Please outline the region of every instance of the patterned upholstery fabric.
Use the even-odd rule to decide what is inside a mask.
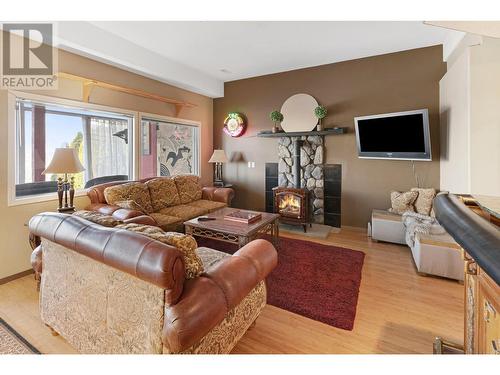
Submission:
[[[182,226],[183,220],[184,219],[174,216],[172,216],[160,213],[150,213],[149,216],[151,216],[158,224],[158,225],[162,230],[167,231],[174,231],[181,226]]]
[[[414,206],[413,205],[418,196],[418,192],[414,191],[406,192],[402,192],[393,191],[391,194],[391,207],[389,211],[394,213],[401,214],[408,211],[415,212]]]
[[[136,202],[132,200],[126,200],[124,201],[120,201],[113,203],[117,206],[127,209],[140,211],[144,213],[145,213],[145,209]]]
[[[411,191],[415,191],[419,193],[414,203],[415,209],[417,213],[429,216],[433,205],[433,200],[436,195],[436,190],[433,188],[412,188]]]
[[[230,255],[226,253],[209,248],[205,247],[200,247],[196,249],[197,256],[198,255],[202,261],[204,269],[207,270],[216,264],[221,260],[226,257],[229,257]]]
[[[145,213],[149,213],[153,212],[153,208],[149,191],[148,187],[144,183],[136,182],[131,182],[123,184],[107,187],[104,191],[104,195],[107,203],[112,205],[120,201],[133,200],[143,208]]]
[[[200,342],[182,353],[183,354],[226,354],[230,352],[252,324],[255,321],[266,304],[266,291],[265,282],[261,281],[236,307],[227,313],[225,319],[210,331],[207,335],[202,338]],[[164,347],[164,353],[168,353],[168,349]]]
[[[89,221],[108,227],[114,227],[117,225],[122,223],[122,221],[116,219],[111,216],[102,214],[97,212],[93,211],[80,210],[73,213],[74,216],[77,216]]]
[[[174,177],[175,182],[180,196],[180,200],[182,204],[186,204],[196,200],[200,200],[202,197],[202,187],[200,183],[200,178],[195,175],[179,175]]]
[[[160,210],[161,214],[178,217],[184,221],[206,214],[208,211],[207,209],[196,207],[189,205],[177,205],[179,206],[170,207]]]
[[[161,341],[165,309],[164,290],[158,287],[51,242],[43,238],[42,243],[45,266],[41,285],[40,304],[42,321],[54,329],[71,345],[80,352],[97,354],[106,353],[145,353],[150,354],[169,353],[168,348],[164,347]],[[229,353],[259,315],[266,304],[266,291],[265,282],[261,281],[236,307],[227,313],[223,321],[206,334],[201,340],[183,353],[190,354],[203,353],[210,354]],[[201,248],[197,251],[207,264],[212,264],[229,255],[207,248]]]
[[[63,336],[69,344],[82,353],[162,353],[163,349],[161,338],[164,316],[164,290],[154,285],[115,269],[44,239],[42,243],[44,263],[44,270],[42,274],[40,302],[42,321]]]
[[[150,193],[152,204],[154,211],[160,211],[161,209],[181,204],[180,198],[175,181],[169,177],[160,177],[147,181],[146,184]]]
[[[115,227],[118,228],[138,232],[153,239],[166,244],[176,247],[183,253],[185,266],[185,274],[187,280],[198,276],[204,272],[203,264],[201,259],[196,252],[197,246],[196,240],[192,236],[174,232],[165,232],[157,227],[147,225],[132,223],[122,224]]]
[[[188,204],[190,206],[201,208],[208,210],[208,212],[212,212],[216,210],[227,206],[226,203],[220,202],[201,199],[202,200],[193,201]]]

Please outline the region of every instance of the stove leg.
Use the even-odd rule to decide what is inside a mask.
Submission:
[[[303,224],[303,227],[304,233],[307,233],[307,224]]]

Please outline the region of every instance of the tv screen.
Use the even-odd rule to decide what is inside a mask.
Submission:
[[[356,136],[359,158],[382,158],[410,160],[431,160],[430,139],[429,132],[428,113],[427,109],[418,110],[369,116],[355,117]]]

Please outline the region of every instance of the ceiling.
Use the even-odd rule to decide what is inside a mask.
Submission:
[[[223,97],[223,83],[229,81],[382,54],[434,45],[443,44],[444,60],[462,38],[465,33],[414,21],[378,21],[282,22],[240,21],[236,22],[192,21],[143,21],[73,22],[59,22],[58,30],[60,47],[109,63],[146,76],[212,97]]]

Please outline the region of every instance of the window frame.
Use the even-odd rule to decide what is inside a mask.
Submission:
[[[131,135],[132,142],[130,160],[131,166],[130,170],[132,174],[131,178],[135,180],[139,176],[138,169],[138,132],[140,129],[139,112],[120,108],[95,104],[74,100],[9,90],[7,95],[8,115],[8,156],[7,160],[8,166],[8,184],[7,188],[8,202],[8,206],[12,206],[51,201],[56,201],[58,197],[56,192],[25,197],[16,197],[15,191],[16,183],[16,169],[18,164],[17,145],[17,117],[16,103],[18,99],[30,100],[55,105],[65,106],[107,112],[114,112],[128,116],[132,118]],[[75,197],[86,196],[85,189],[79,189],[75,191]]]
[[[201,122],[193,120],[182,119],[180,118],[162,115],[155,114],[144,112],[139,112],[138,115],[137,127],[138,129],[137,136],[139,140],[138,145],[137,156],[138,172],[138,176],[141,176],[142,171],[140,169],[140,159],[142,155],[143,150],[142,137],[142,120],[151,120],[160,122],[164,122],[196,127],[197,129],[197,147],[198,149],[196,161],[198,169],[196,173],[192,173],[200,177],[201,177],[201,152],[202,154],[201,145]]]

